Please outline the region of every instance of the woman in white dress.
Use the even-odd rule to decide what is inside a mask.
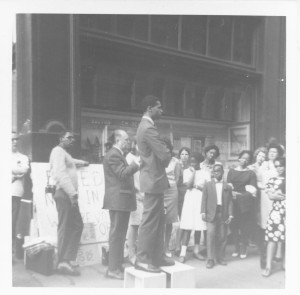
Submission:
[[[202,189],[205,182],[210,180],[206,171],[199,170],[199,165],[203,157],[198,153],[193,153],[190,157],[190,167],[184,170],[184,174],[183,177],[184,181],[187,185],[188,189],[185,196],[184,201],[181,218],[180,227],[183,231],[183,236],[179,262],[184,263],[186,260],[186,253],[188,244],[190,237],[191,231],[194,230],[195,232],[195,243],[193,256],[200,260],[206,260],[199,252],[201,232],[202,230],[206,230],[206,222],[202,221],[201,215]]]

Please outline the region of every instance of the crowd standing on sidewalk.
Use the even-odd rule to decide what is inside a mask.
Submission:
[[[255,244],[259,251],[262,274],[265,278],[272,274],[272,264],[274,260],[281,261],[284,270],[285,244],[285,166],[284,147],[273,140],[264,147],[257,148],[253,156],[252,151],[242,150],[238,157],[238,165],[230,169],[225,178],[224,165],[216,160],[220,154],[219,146],[210,145],[205,148],[203,155],[199,152],[192,153],[188,147],[181,147],[177,158],[173,153],[173,148],[171,140],[160,135],[156,123],[161,118],[163,111],[160,100],[154,96],[147,96],[142,100],[143,115],[134,138],[130,138],[124,130],[114,130],[112,139],[103,160],[105,191],[103,209],[109,210],[110,221],[108,269],[105,276],[115,279],[124,280],[124,246],[127,234],[129,261],[136,269],[157,274],[162,266],[171,266],[175,264],[175,255],[179,256],[176,260],[184,264],[188,258],[187,253],[191,233],[194,232],[194,243],[193,258],[206,262],[206,268],[210,269],[218,265],[226,266],[225,252],[227,243],[232,239],[234,246],[232,257],[239,259],[247,259],[248,245]],[[89,165],[88,162],[75,159],[69,153],[75,139],[71,131],[65,130],[60,135],[58,145],[52,149],[50,157],[50,166],[55,185],[54,197],[58,214],[58,259],[57,270],[61,273],[76,276],[80,274],[76,258],[83,226],[78,204],[77,177],[76,168]],[[24,188],[30,173],[30,163],[28,157],[18,151],[18,135],[14,133],[12,139],[12,230],[13,252],[16,246],[17,237],[23,237],[17,229],[21,201],[26,194]],[[173,224],[179,222],[180,228],[176,230],[176,248],[173,253],[169,247]],[[201,252],[200,240],[202,234],[204,245]]]

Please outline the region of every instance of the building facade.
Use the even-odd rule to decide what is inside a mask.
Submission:
[[[34,162],[48,161],[50,150],[57,142],[57,133],[63,128],[71,128],[78,139],[77,154],[95,163],[99,162],[104,154],[104,147],[112,131],[117,128],[125,129],[130,135],[134,135],[141,116],[140,102],[145,95],[152,94],[161,99],[165,113],[158,125],[162,133],[171,137],[176,152],[182,145],[201,152],[206,145],[214,143],[220,147],[220,160],[225,163],[233,162],[241,149],[253,149],[266,143],[270,137],[275,137],[285,145],[285,38],[285,17],[178,15],[24,15],[18,14],[17,19],[16,65],[16,123],[18,131],[24,133],[25,145]]]

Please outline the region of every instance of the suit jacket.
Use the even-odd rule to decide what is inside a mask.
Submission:
[[[142,118],[137,130],[137,142],[141,159],[140,180],[140,187],[142,192],[157,194],[165,193],[163,192],[170,187],[169,185],[165,170],[169,163],[171,159],[171,155],[164,144],[159,137],[159,134],[156,127],[148,119]]]
[[[217,198],[216,183],[214,179],[204,184],[203,190],[201,210],[201,213],[206,213],[206,220],[209,222],[213,222],[216,214],[217,204]],[[227,220],[229,216],[233,216],[232,190],[231,186],[230,186],[225,182],[223,182],[222,195],[222,220],[225,221]]]
[[[112,147],[110,151],[105,155],[103,165],[105,181],[105,193],[104,198],[103,209],[115,210],[120,211],[132,211],[136,210],[136,199],[134,191],[134,185],[133,174],[139,169],[138,165],[134,162],[128,165],[125,158],[117,148]]]

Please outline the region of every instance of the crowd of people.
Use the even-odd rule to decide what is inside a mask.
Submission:
[[[260,147],[253,153],[248,150],[241,151],[237,159],[238,165],[225,171],[225,164],[218,161],[220,151],[217,145],[206,146],[203,153],[193,152],[187,147],[181,147],[177,156],[173,152],[173,148],[170,138],[160,136],[155,122],[161,117],[163,111],[160,101],[155,96],[146,96],[142,103],[144,113],[134,138],[130,139],[125,130],[114,130],[111,143],[103,161],[105,184],[105,191],[103,209],[109,210],[110,222],[108,267],[106,276],[117,279],[124,279],[124,246],[127,239],[129,261],[139,270],[156,273],[161,271],[160,266],[174,266],[174,256],[178,256],[178,262],[185,263],[188,258],[187,252],[192,231],[194,233],[193,258],[206,262],[206,268],[213,268],[216,264],[227,265],[225,257],[226,246],[230,239],[234,246],[232,257],[246,260],[249,245],[254,243],[259,250],[262,275],[268,277],[272,272],[272,263],[274,259],[281,261],[284,269],[285,255],[285,170],[284,147],[273,141],[265,147]],[[89,165],[89,162],[73,159],[69,151],[75,139],[71,131],[65,131],[61,134],[59,145],[53,148],[50,157],[51,170],[56,189],[54,195],[58,212],[58,270],[62,273],[72,275],[80,274],[75,262],[83,225],[78,206],[76,167]],[[13,240],[15,237],[16,203],[21,196],[22,177],[28,172],[29,162],[17,152],[15,145],[17,139],[13,136],[13,188]],[[176,249],[172,252],[169,246],[174,223],[181,224],[176,231]],[[204,242],[204,251],[200,246],[201,234]]]

